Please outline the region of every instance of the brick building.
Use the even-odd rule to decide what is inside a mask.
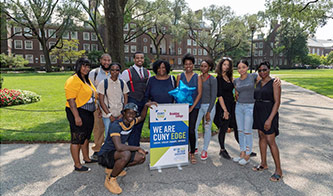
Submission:
[[[311,54],[316,54],[320,56],[324,55],[324,56],[328,55],[332,50],[333,52],[333,40],[331,39],[325,40],[313,38],[309,38],[307,43],[309,52]]]

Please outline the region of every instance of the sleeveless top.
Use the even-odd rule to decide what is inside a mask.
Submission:
[[[274,103],[274,99],[273,84],[274,79],[269,80],[264,86],[261,86],[261,81],[262,83],[261,79],[256,86],[255,90],[254,91],[254,99],[259,102],[270,102]]]
[[[198,95],[198,75],[199,74],[195,73],[194,74],[189,82],[187,82],[186,78],[184,73],[181,73],[180,80],[185,84],[190,87],[196,87],[196,89],[193,93],[192,95],[193,103]],[[199,109],[201,104],[201,100],[200,100],[195,107]]]

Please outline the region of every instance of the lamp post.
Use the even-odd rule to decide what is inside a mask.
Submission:
[[[251,33],[251,49],[250,53],[251,57],[250,72],[251,73],[252,73],[253,63],[253,38],[255,30],[255,25],[253,25],[250,27]]]

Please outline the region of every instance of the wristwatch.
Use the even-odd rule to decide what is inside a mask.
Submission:
[[[110,113],[109,112],[106,116],[109,118],[110,118],[112,114]]]

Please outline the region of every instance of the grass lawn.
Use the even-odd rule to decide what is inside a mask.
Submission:
[[[281,79],[294,84],[300,86],[304,88],[309,89],[323,95],[333,98],[333,70],[315,69],[317,70],[287,70],[271,71],[271,73],[281,78]]]
[[[23,74],[2,74],[4,81],[3,88],[29,90],[41,95],[41,101],[36,103],[6,107],[0,108],[0,141],[4,142],[5,141],[46,141],[50,142],[59,141],[70,141],[69,127],[65,112],[65,101],[64,83],[71,73],[27,73]],[[148,119],[147,117],[143,130],[142,137],[145,138],[149,138]]]

